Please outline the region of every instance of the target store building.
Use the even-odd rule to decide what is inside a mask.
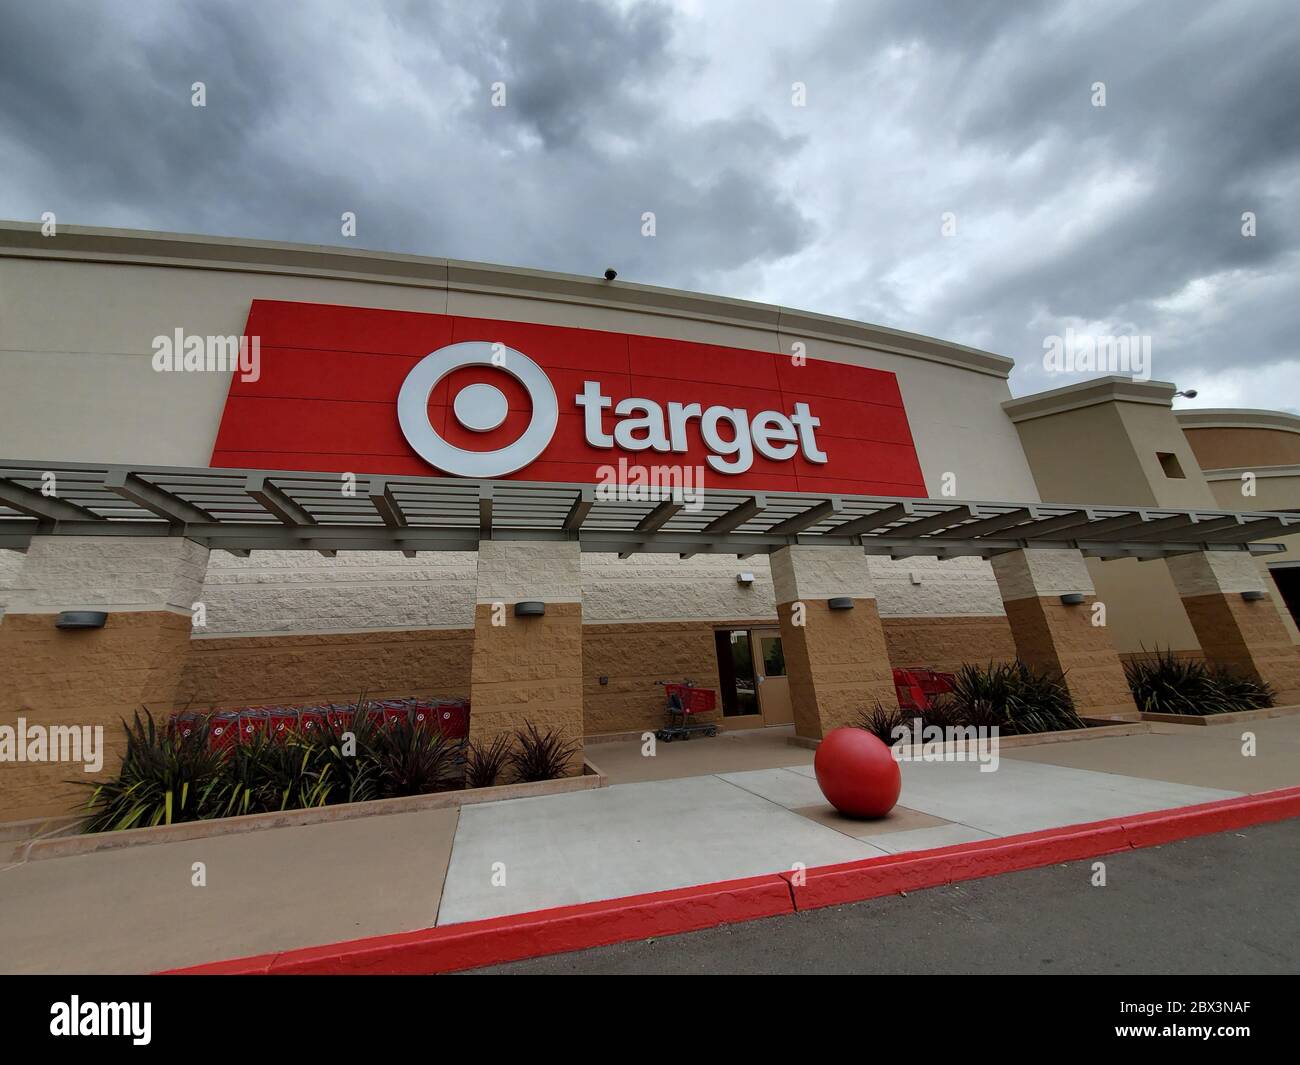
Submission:
[[[1300,572],[1300,418],[1274,411],[1172,411],[1174,384],[1103,377],[1013,400],[1007,385],[1012,360],[952,343],[797,310],[615,281],[421,257],[173,234],[3,223],[0,238],[0,723],[103,724],[110,744],[131,711],[352,701],[360,695],[468,697],[472,738],[535,723],[589,741],[662,725],[664,681],[693,680],[720,693],[715,719],[724,730],[786,725],[808,741],[894,695],[891,669],[1014,659],[1062,670],[1079,710],[1092,717],[1134,714],[1121,662],[1157,647],[1233,664],[1273,683],[1281,703],[1300,702],[1296,577]],[[78,796],[66,765],[0,763],[0,821],[67,811]]]

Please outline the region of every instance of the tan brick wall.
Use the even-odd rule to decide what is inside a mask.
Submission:
[[[1058,595],[1012,599],[1006,602],[1007,615],[1019,658],[1036,667],[1061,672],[1078,711],[1082,714],[1134,712],[1136,708],[1123,673],[1121,662],[1104,626],[1095,626],[1091,624],[1093,596],[1087,596],[1082,604],[1070,606],[1061,603]]]
[[[665,724],[665,690],[654,682],[689,679],[718,691],[720,683],[714,633],[722,629],[772,626],[771,620],[720,624],[696,622],[585,625],[583,631],[584,687],[584,717],[587,735],[658,728]],[[699,721],[724,723],[720,693],[716,712],[699,716]],[[606,686],[598,683],[601,675],[609,677]]]
[[[192,640],[177,694],[177,703],[197,708],[352,701],[362,694],[377,698],[411,696],[469,697],[473,631],[441,629],[198,639]]]
[[[1300,703],[1300,651],[1291,640],[1274,603],[1269,599],[1246,601],[1237,593],[1215,593],[1185,597],[1182,601],[1200,642],[1205,657],[1212,663],[1228,666],[1271,684],[1276,689],[1278,706]]]
[[[1164,648],[1157,650],[1150,650],[1134,652],[1120,652],[1119,656],[1122,663],[1145,661],[1152,661],[1164,653]],[[1184,650],[1176,650],[1172,652],[1176,659],[1186,661],[1204,661],[1205,657],[1203,652],[1199,648]]]
[[[780,603],[778,609],[797,735],[818,738],[834,728],[852,724],[862,710],[871,708],[877,700],[888,707],[897,704],[885,637],[874,599],[858,598],[852,610],[831,610],[825,600],[803,599],[804,625],[794,625],[794,603]]]
[[[954,672],[964,663],[981,664],[1008,661],[1016,657],[1016,648],[1007,617],[1003,615],[978,617],[882,617],[881,622],[886,639],[891,666],[895,668],[923,667],[928,666],[946,672]]]
[[[20,715],[31,725],[102,725],[104,729],[104,775],[116,773],[122,753],[122,721],[144,706],[164,715],[174,699],[190,631],[189,617],[162,610],[111,612],[103,629],[68,631],[55,629],[53,614],[7,614],[0,626],[0,724],[15,725]],[[93,778],[77,764],[0,762],[0,821],[67,813],[89,796],[89,790],[68,781]]]
[[[583,633],[581,604],[548,602],[544,617],[518,618],[507,608],[505,625],[492,625],[493,605],[481,603],[476,609],[471,671],[471,739],[479,741],[522,727],[527,720],[543,731],[553,727],[581,743],[583,735]],[[571,765],[573,773],[581,773],[582,763],[580,754]]]

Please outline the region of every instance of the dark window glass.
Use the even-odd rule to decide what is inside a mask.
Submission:
[[[782,642],[780,637],[761,637],[760,642],[764,675],[768,677],[781,677],[786,675],[786,669]]]

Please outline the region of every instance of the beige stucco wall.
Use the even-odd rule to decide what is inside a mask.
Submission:
[[[1173,508],[1218,507],[1167,403],[1114,401],[1097,403],[1019,422],[1017,427],[1043,499],[1052,502]],[[1106,604],[1107,629],[1121,654],[1157,648],[1194,652],[1200,646],[1165,564],[1161,561],[1087,559],[1087,565],[1099,601]],[[1157,456],[1160,451],[1176,455],[1186,477],[1180,480],[1166,477]]]

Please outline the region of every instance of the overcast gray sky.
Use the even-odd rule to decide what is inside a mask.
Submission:
[[[1065,383],[1042,370],[1044,337],[1066,331],[1151,336],[1154,376],[1201,390],[1193,405],[1300,408],[1300,10],[1296,0],[1222,2],[730,2],[622,3],[587,0],[349,3],[0,0],[0,217],[35,220],[47,210],[64,222],[338,244],[589,273],[614,265],[623,279],[768,301],[930,334],[1015,357],[1017,395]],[[355,240],[340,235],[341,212],[358,214]],[[193,82],[206,83],[206,108],[190,106]],[[492,83],[505,83],[506,107],[492,107]],[[1241,235],[1245,211],[1256,214],[1256,236]],[[641,235],[645,211],[655,212],[656,236]],[[1105,107],[1094,106],[1094,82],[1105,83]],[[806,85],[805,106],[795,106],[794,83]]]

